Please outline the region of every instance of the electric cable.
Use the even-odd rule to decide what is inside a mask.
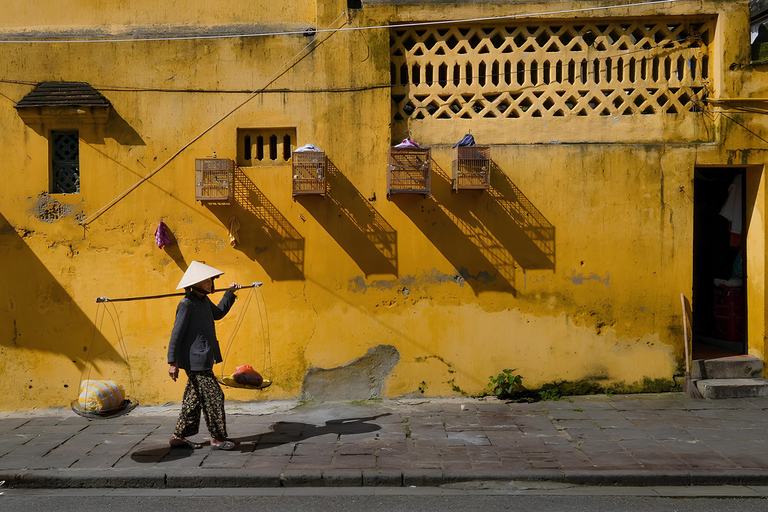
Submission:
[[[257,33],[225,34],[181,36],[137,38],[81,39],[45,39],[41,40],[7,39],[0,40],[0,44],[42,44],[63,43],[70,44],[93,43],[151,42],[160,41],[195,40],[260,37],[290,35],[313,35],[337,31],[348,32],[366,30],[391,29],[465,23],[471,23],[547,16],[635,7],[673,3],[678,0],[654,0],[644,2],[572,9],[545,11],[530,13],[449,20],[399,23],[361,27],[357,26],[337,29],[308,29],[296,31],[288,31]]]

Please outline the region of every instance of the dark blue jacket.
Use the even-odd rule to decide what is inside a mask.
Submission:
[[[168,348],[168,363],[176,363],[180,369],[192,371],[212,370],[214,364],[222,361],[222,355],[215,331],[214,321],[223,318],[228,312],[237,298],[231,291],[226,291],[218,305],[214,305],[207,296],[199,297],[192,292],[188,292],[178,305],[174,324]]]

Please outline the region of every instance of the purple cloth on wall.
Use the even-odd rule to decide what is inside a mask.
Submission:
[[[157,246],[162,249],[165,245],[166,246],[174,244],[171,238],[167,227],[164,222],[160,221],[156,230],[154,234]]]

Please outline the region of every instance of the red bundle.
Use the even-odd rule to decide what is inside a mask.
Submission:
[[[257,387],[262,385],[263,381],[263,377],[249,365],[244,365],[236,368],[236,370],[232,375],[233,380],[239,384],[244,385]]]

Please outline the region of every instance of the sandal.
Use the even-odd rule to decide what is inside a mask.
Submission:
[[[218,444],[211,444],[211,450],[223,450],[227,451],[231,450],[235,448],[235,444],[234,442],[229,440],[226,440]]]
[[[198,449],[202,448],[202,444],[194,443],[188,440],[184,440],[183,443],[177,444],[169,443],[170,447],[173,449],[177,449],[181,448],[188,449]]]

